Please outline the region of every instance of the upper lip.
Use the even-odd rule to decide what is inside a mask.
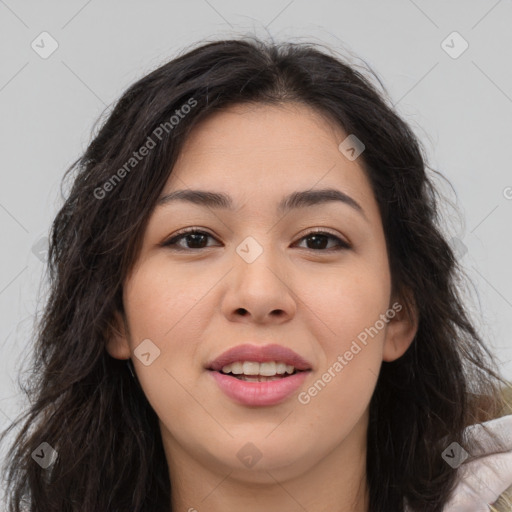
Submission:
[[[276,344],[271,344],[262,346],[251,344],[244,344],[230,348],[224,352],[214,360],[207,364],[207,368],[211,370],[219,371],[225,366],[234,362],[242,361],[265,362],[271,361],[282,362],[292,366],[298,370],[311,370],[311,365],[309,362],[289,348]]]

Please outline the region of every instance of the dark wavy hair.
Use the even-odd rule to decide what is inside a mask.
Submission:
[[[19,512],[24,507],[31,512],[122,511],[170,511],[171,486],[157,419],[138,382],[127,370],[125,362],[112,358],[104,347],[114,328],[114,314],[123,313],[122,286],[139,252],[144,228],[189,132],[211,113],[242,103],[280,105],[292,102],[308,105],[362,141],[367,147],[358,160],[370,181],[381,214],[388,250],[393,290],[409,315],[415,305],[419,319],[418,332],[409,350],[398,361],[383,364],[371,403],[367,446],[367,473],[371,512],[402,512],[405,500],[413,511],[440,512],[456,482],[456,473],[440,456],[454,440],[464,446],[463,430],[467,425],[489,419],[501,408],[498,365],[470,319],[461,294],[464,272],[440,228],[439,192],[427,175],[426,153],[408,125],[396,113],[386,93],[379,93],[372,80],[333,52],[319,44],[265,42],[253,36],[231,40],[203,41],[137,81],[124,92],[83,154],[65,173],[63,184],[72,179],[67,196],[51,227],[48,267],[49,294],[37,328],[30,375],[22,386],[31,406],[4,432],[23,424],[6,458],[6,482],[9,495],[9,512]],[[30,456],[42,442],[48,442],[59,454],[51,468],[44,470]],[[157,145],[128,170],[126,164],[151,137]]]

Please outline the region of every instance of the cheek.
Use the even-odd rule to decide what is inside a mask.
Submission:
[[[358,418],[367,407],[374,390],[382,361],[383,346],[387,328],[386,315],[389,306],[390,290],[390,277],[385,266],[363,262],[356,265],[346,267],[333,274],[327,283],[322,282],[316,287],[310,286],[304,291],[309,306],[315,313],[311,318],[310,330],[314,330],[314,337],[319,341],[321,357],[317,374],[309,387],[305,388],[302,403],[310,403],[333,416],[333,421],[339,422],[345,417]]]
[[[323,293],[317,292],[317,301],[322,321],[314,320],[315,337],[319,342],[319,351],[322,355],[318,370],[314,376],[302,390],[299,401],[309,412],[312,417],[320,416],[323,420],[315,425],[317,437],[327,440],[332,438],[334,431],[337,439],[341,440],[351,431],[362,417],[367,409],[374,391],[382,362],[383,346],[387,325],[380,317],[386,314],[389,303],[389,288],[386,281],[380,276],[368,272],[342,279]]]
[[[143,340],[149,339],[157,347],[155,351],[158,355],[148,367],[134,358],[138,379],[150,403],[158,414],[170,412],[167,408],[178,409],[191,399],[183,390],[192,388],[198,368],[192,369],[191,362],[196,360],[195,354],[209,318],[205,309],[208,301],[204,297],[215,281],[212,277],[198,280],[179,272],[171,272],[168,264],[158,264],[154,261],[150,264],[141,265],[131,277],[125,288],[124,302],[129,323],[131,352],[135,351]],[[161,411],[163,401],[167,412]]]
[[[154,337],[156,342],[166,349],[178,341],[176,334],[185,330],[192,334],[191,329],[200,328],[196,324],[201,315],[197,315],[197,311],[200,307],[206,293],[216,280],[203,274],[201,279],[197,279],[197,272],[185,272],[180,268],[171,266],[164,258],[158,259],[147,262],[139,268],[130,280],[125,292],[125,300],[134,345],[138,337]]]
[[[385,326],[380,319],[388,310],[390,297],[390,276],[385,266],[380,266],[371,262],[357,261],[354,265],[350,265],[332,272],[329,276],[313,276],[309,278],[303,290],[304,302],[309,303],[317,319],[316,324],[323,335],[316,338],[324,341],[324,351],[331,356],[350,350],[353,341],[358,339],[364,343],[365,337],[375,342],[371,345],[378,345],[382,340],[385,333]],[[364,358],[361,351],[359,358]],[[373,329],[376,325],[378,333]],[[365,348],[371,347],[369,342]]]

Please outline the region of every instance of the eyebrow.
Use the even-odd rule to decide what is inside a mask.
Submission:
[[[277,210],[280,214],[284,214],[294,209],[302,208],[335,202],[340,202],[349,206],[355,210],[367,220],[364,210],[358,202],[342,191],[332,188],[298,191],[294,192],[284,197],[278,205]],[[168,204],[174,201],[184,201],[210,208],[219,209],[234,210],[234,204],[232,199],[228,194],[199,190],[186,189],[174,191],[160,197],[157,203],[160,206]]]

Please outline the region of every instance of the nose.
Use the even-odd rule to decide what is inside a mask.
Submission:
[[[282,265],[278,265],[270,250],[264,250],[260,256],[250,263],[246,261],[235,252],[233,269],[229,274],[221,308],[224,315],[231,321],[240,321],[252,323],[282,323],[290,321],[295,315],[297,307],[296,300],[297,296],[293,290],[289,275],[284,269]]]

